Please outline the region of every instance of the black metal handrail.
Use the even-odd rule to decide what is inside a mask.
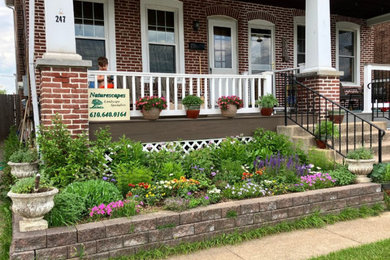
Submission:
[[[360,139],[361,146],[365,146],[366,142],[370,144],[370,149],[373,149],[374,136],[374,132],[377,131],[378,137],[378,161],[382,163],[382,141],[386,132],[382,129],[351,111],[307,86],[297,81],[295,76],[285,74],[284,97],[285,125],[288,125],[288,119],[290,120],[318,139],[325,139],[326,145],[330,148],[334,150],[344,158],[349,151],[349,138],[353,139],[353,149],[357,149],[357,143]],[[342,120],[336,120],[338,115],[344,115],[346,120],[345,129],[345,143],[346,151],[344,152],[342,146]],[[364,132],[365,128],[370,130],[370,134],[367,141]],[[353,136],[349,135],[350,127],[353,127]],[[361,130],[361,136],[358,135]],[[325,130],[321,129],[325,126]],[[327,122],[333,122],[330,124]]]

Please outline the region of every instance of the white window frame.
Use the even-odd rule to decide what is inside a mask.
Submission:
[[[299,66],[298,61],[298,26],[306,26],[305,23],[305,16],[298,16],[294,17],[294,67],[296,68]],[[305,57],[306,55],[306,48],[305,49]],[[306,46],[306,44],[304,45]]]
[[[271,62],[271,70],[275,70],[275,26],[276,25],[271,22],[264,20],[259,19],[255,19],[248,22],[248,64],[249,74],[252,74],[251,53],[251,29],[260,29],[271,30],[271,49],[272,53]]]
[[[109,60],[109,64],[108,69],[114,71],[116,70],[116,53],[115,18],[115,8],[114,1],[104,0],[76,0],[82,2],[87,2],[102,3],[104,6],[104,28],[105,38],[99,37],[75,36],[75,39],[80,39],[105,40],[105,44],[106,56]]]
[[[342,82],[346,85],[351,86],[360,86],[360,32],[360,25],[354,23],[348,22],[337,22],[336,25],[336,69],[339,70],[339,31],[350,31],[355,33],[355,43],[354,41],[355,47],[355,52],[354,54],[355,60],[354,69],[353,67],[354,73],[354,77],[353,82]]]
[[[176,51],[175,55],[176,59],[176,74],[185,74],[185,66],[184,43],[184,33],[183,10],[183,2],[176,0],[140,0],[141,22],[141,30],[142,52],[142,60],[143,72],[150,72],[149,49],[148,30],[147,9],[159,10],[163,11],[174,12],[175,24],[175,35]]]

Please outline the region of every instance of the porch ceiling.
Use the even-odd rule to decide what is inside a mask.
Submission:
[[[331,8],[331,13],[345,16],[352,17],[367,19],[390,13],[390,1],[386,0],[330,0]],[[305,9],[305,0],[240,0],[240,1],[257,3],[262,4],[290,8]]]

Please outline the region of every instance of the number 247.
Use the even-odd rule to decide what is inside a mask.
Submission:
[[[65,23],[65,18],[67,17],[63,16],[55,16],[57,24],[58,23]]]

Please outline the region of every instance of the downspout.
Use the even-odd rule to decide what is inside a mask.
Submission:
[[[29,59],[29,69],[30,83],[32,99],[33,111],[35,133],[37,137],[37,135],[39,131],[39,126],[40,124],[39,117],[38,102],[36,85],[35,74],[34,57],[35,49],[34,51],[35,33],[35,0],[30,0],[29,3]],[[37,143],[37,148],[39,151],[39,147]]]
[[[15,62],[16,62],[18,57],[17,56],[17,50],[16,52],[17,44],[17,30],[15,26],[16,24],[16,19],[17,15],[14,7],[10,5],[7,5],[5,6],[12,10],[14,19],[14,37],[15,55]],[[15,80],[15,94],[18,94],[18,82],[17,73],[14,74]],[[15,68],[16,72],[17,70],[17,65]]]

